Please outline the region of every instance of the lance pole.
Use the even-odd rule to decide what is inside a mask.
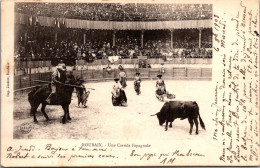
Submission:
[[[85,87],[75,85],[67,84],[62,83],[63,85],[68,86],[82,88],[83,88]],[[45,83],[53,83],[50,81],[36,80],[33,80],[33,81]],[[85,88],[88,89],[95,90],[94,88]]]

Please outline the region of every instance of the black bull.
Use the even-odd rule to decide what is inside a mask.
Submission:
[[[169,101],[164,104],[160,111],[156,114],[159,121],[159,124],[162,125],[166,122],[165,131],[167,131],[168,127],[168,122],[170,122],[169,128],[170,127],[172,127],[172,123],[176,118],[180,118],[183,119],[188,118],[188,120],[190,124],[190,129],[189,133],[192,134],[192,131],[194,123],[195,123],[196,127],[196,134],[198,134],[198,116],[199,118],[201,127],[205,130],[205,126],[200,116],[199,111],[199,107],[196,101]]]

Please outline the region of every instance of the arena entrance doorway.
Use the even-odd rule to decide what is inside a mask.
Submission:
[[[148,68],[147,60],[147,56],[138,56],[138,64],[139,66],[137,67],[142,68]]]

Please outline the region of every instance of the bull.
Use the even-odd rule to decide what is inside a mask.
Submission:
[[[190,129],[189,133],[192,134],[192,131],[194,123],[195,123],[196,127],[196,134],[198,134],[198,116],[199,118],[200,124],[203,129],[205,130],[205,126],[200,116],[199,111],[199,107],[196,101],[170,101],[165,103],[159,112],[151,116],[157,115],[157,117],[159,121],[159,125],[163,125],[166,121],[165,131],[167,131],[168,127],[168,122],[170,122],[169,128],[170,127],[171,129],[172,125],[172,122],[177,118],[181,118],[181,120],[188,118],[188,120],[190,124]]]

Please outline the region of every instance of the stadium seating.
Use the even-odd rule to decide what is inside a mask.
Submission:
[[[152,21],[175,20],[187,20],[208,19],[212,18],[212,4],[155,4],[133,3],[120,4],[118,3],[54,3],[16,3],[15,10],[17,12],[35,15],[58,17],[74,18],[90,20],[105,21]]]

